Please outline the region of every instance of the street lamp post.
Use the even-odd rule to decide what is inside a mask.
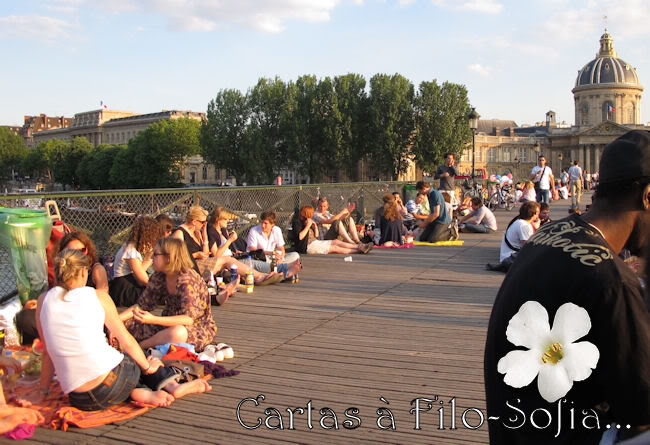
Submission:
[[[471,173],[472,183],[474,186],[475,180],[475,137],[476,131],[478,127],[478,122],[480,115],[476,112],[475,107],[472,107],[468,117],[469,126],[472,131],[472,171]]]

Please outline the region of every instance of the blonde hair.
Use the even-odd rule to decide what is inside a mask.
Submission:
[[[167,237],[159,240],[157,244],[160,253],[168,257],[169,263],[166,272],[169,273],[184,273],[194,268],[194,264],[191,259],[184,241],[171,237]]]
[[[525,187],[528,189],[534,188],[534,183],[530,181],[527,181]]]
[[[54,260],[54,269],[56,280],[56,284],[67,290],[66,282],[77,278],[83,269],[89,269],[90,265],[90,258],[80,251],[73,249],[67,248],[58,253]]]
[[[200,206],[194,206],[189,209],[187,214],[186,217],[186,222],[190,222],[194,220],[199,221],[203,219],[207,219],[208,214],[209,213]]]

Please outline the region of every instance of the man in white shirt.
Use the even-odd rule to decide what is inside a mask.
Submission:
[[[509,224],[502,240],[500,252],[500,264],[492,264],[488,263],[485,267],[489,270],[496,271],[507,272],[514,261],[519,251],[530,237],[534,234],[535,230],[533,224],[539,219],[540,209],[540,204],[532,201],[527,201],[520,207],[519,216]]]
[[[496,219],[491,210],[484,206],[481,198],[477,197],[473,197],[471,200],[472,212],[463,217],[459,221],[459,231],[469,233],[489,233],[497,230],[497,224]]]
[[[571,208],[580,209],[580,206],[583,189],[583,174],[582,170],[578,165],[578,159],[573,162],[574,165],[569,168],[569,178],[571,186],[572,202]]]
[[[556,182],[550,167],[546,165],[546,158],[542,154],[539,158],[539,164],[532,169],[530,179],[534,184],[535,186],[537,202],[543,202],[550,203],[552,187]]]

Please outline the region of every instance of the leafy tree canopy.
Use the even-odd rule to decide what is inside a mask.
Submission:
[[[8,128],[4,127],[0,127],[0,177],[10,177],[12,173],[12,169],[17,169],[20,165],[22,160],[27,153],[23,138],[20,136],[15,134]]]

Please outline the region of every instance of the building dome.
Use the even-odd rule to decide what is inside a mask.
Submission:
[[[613,39],[606,29],[600,40],[600,50],[596,57],[585,65],[579,72],[576,80],[575,87],[577,89],[597,87],[599,84],[605,87],[618,85],[622,86],[628,86],[642,88],[637,75],[636,69],[621,59],[617,57],[616,53],[613,48]]]

